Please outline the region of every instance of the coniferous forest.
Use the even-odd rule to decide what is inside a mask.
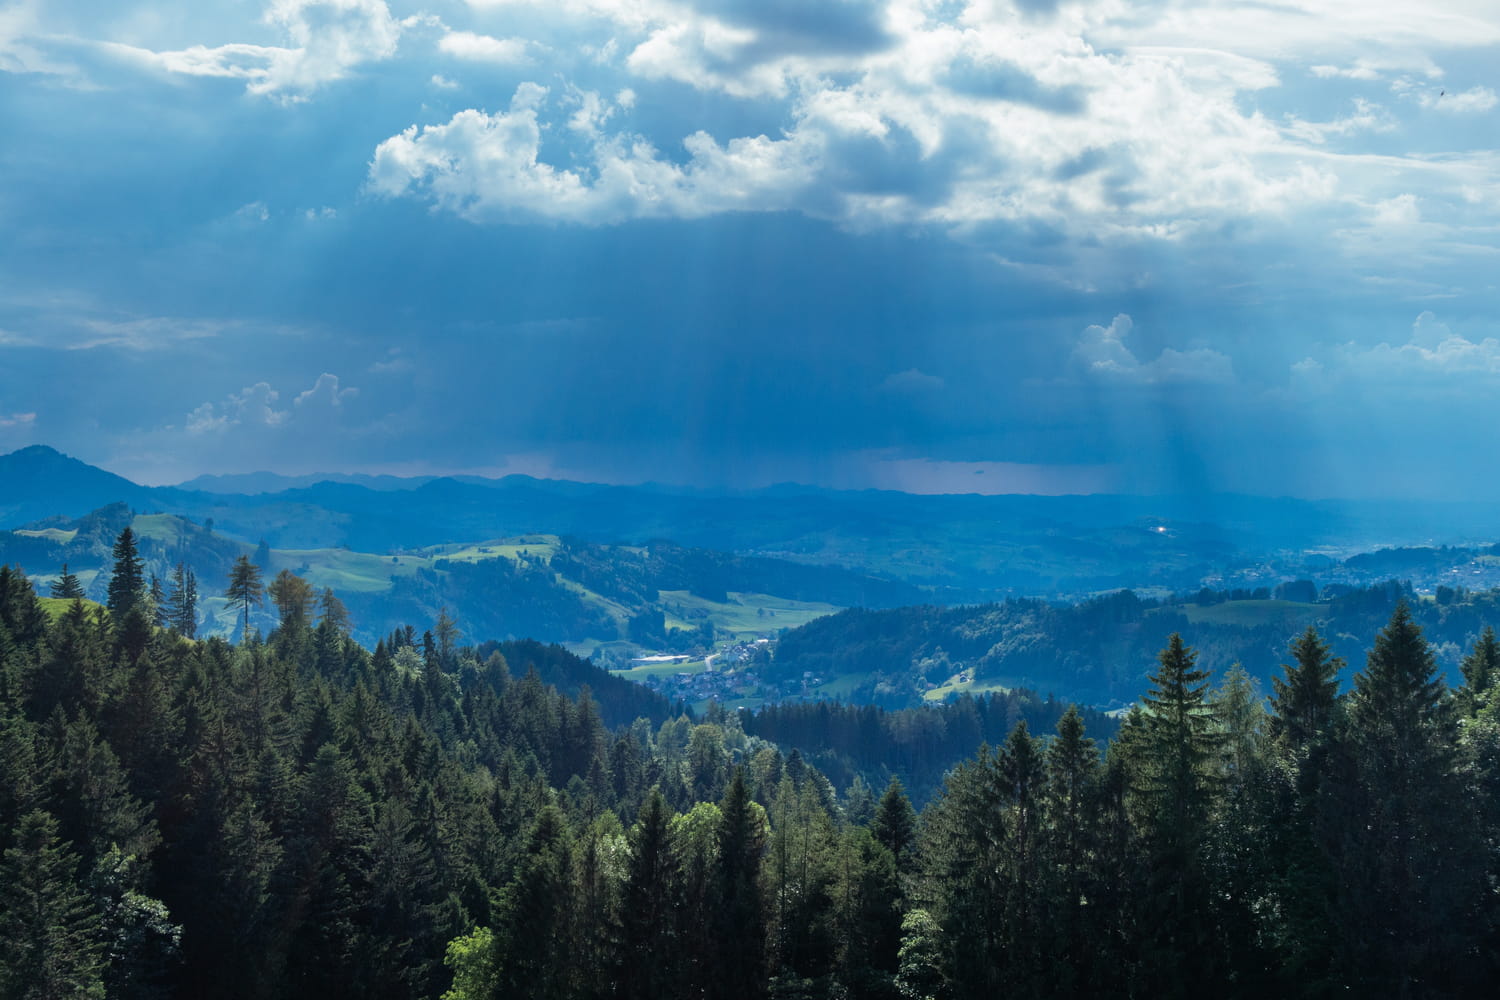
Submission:
[[[900,718],[829,705],[695,718],[649,698],[562,692],[542,681],[538,662],[567,654],[533,644],[469,646],[446,614],[428,632],[400,629],[368,651],[352,641],[339,599],[284,573],[266,587],[248,565],[230,581],[244,608],[271,599],[280,623],[269,636],[196,640],[177,613],[189,595],[148,586],[128,531],[117,542],[107,608],[68,594],[44,603],[20,570],[0,568],[0,997],[720,998],[807,997],[1489,996],[1500,959],[1500,641],[1488,630],[1463,662],[1464,685],[1449,689],[1405,603],[1369,638],[1366,662],[1345,665],[1311,628],[1293,642],[1267,699],[1241,670],[1210,679],[1178,635],[1167,636],[1148,689],[1106,743],[1099,715],[1071,709],[1030,716],[1013,702]],[[965,747],[932,794],[908,798],[899,765],[882,789],[860,769],[815,765],[862,757],[913,764],[911,727],[932,724],[996,744]]]

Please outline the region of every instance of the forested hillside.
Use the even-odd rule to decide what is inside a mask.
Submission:
[[[1458,678],[1460,660],[1489,622],[1500,620],[1500,590],[1474,591],[1439,586],[1436,597],[1423,599],[1405,582],[1391,581],[1362,588],[1334,585],[1320,590],[1308,580],[1254,591],[1204,591],[1172,599],[1143,598],[1124,590],[1071,605],[1020,599],[982,605],[945,608],[922,606],[885,610],[852,609],[813,621],[780,637],[773,673],[782,676],[813,675],[855,677],[852,698],[890,705],[907,703],[926,694],[1016,686],[1061,693],[1086,703],[1117,706],[1135,701],[1151,669],[1163,635],[1177,631],[1199,651],[1204,665],[1217,672],[1239,662],[1265,691],[1284,659],[1288,642],[1310,624],[1328,636],[1335,653],[1357,663],[1371,636],[1403,600],[1432,643],[1440,670],[1451,680]]]
[[[761,623],[766,633],[845,606],[891,607],[943,597],[912,585],[839,568],[690,548],[660,540],[637,546],[606,545],[546,534],[453,543],[396,552],[359,552],[344,548],[282,548],[223,535],[210,519],[202,523],[174,514],[139,514],[120,502],[75,519],[56,517],[0,534],[0,564],[17,564],[49,584],[67,569],[78,577],[86,597],[103,600],[116,535],[131,526],[147,575],[164,581],[181,565],[199,581],[198,630],[205,634],[231,635],[237,621],[222,599],[222,584],[237,557],[247,554],[267,577],[288,569],[320,588],[335,588],[348,611],[354,634],[368,644],[406,621],[431,620],[445,607],[472,634],[498,638],[539,638],[551,642],[632,643],[651,650],[705,648],[746,631],[739,621],[745,599],[781,612],[780,620]],[[252,622],[267,631],[277,623],[270,611],[251,608]],[[654,630],[641,631],[639,622],[661,620]]]
[[[189,639],[151,600],[138,557],[121,536],[104,608],[76,599],[41,600],[23,573],[0,568],[0,988],[4,997],[379,997],[446,998],[1189,996],[1325,995],[1488,996],[1500,951],[1500,644],[1487,629],[1462,662],[1463,685],[1449,690],[1408,604],[1398,602],[1354,676],[1310,628],[1293,643],[1264,705],[1242,670],[1211,679],[1179,635],[1165,636],[1143,699],[1105,749],[1085,716],[1056,702],[1004,696],[894,714],[822,704],[688,718],[646,693],[587,689],[592,668],[561,650],[528,643],[467,647],[446,615],[428,632],[401,628],[366,651],[345,634],[337,602],[279,580],[277,628],[264,640]],[[901,782],[947,766],[963,755],[919,816]],[[880,796],[860,768],[878,760],[891,778]]]

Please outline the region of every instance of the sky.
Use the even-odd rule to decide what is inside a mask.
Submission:
[[[1491,0],[1166,0],[220,0],[0,0],[0,452],[42,443],[148,484],[232,471],[512,474],[745,489],[783,482],[924,492],[1235,492],[1313,497],[1500,498],[1500,7]]]

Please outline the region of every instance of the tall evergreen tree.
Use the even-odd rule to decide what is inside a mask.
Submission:
[[[877,840],[890,851],[898,869],[904,871],[909,866],[913,849],[916,843],[916,814],[905,792],[899,776],[893,775],[877,806],[872,831]]]
[[[13,846],[5,850],[0,865],[0,995],[17,1000],[53,1000],[57,998],[104,998],[104,947],[99,916],[77,881],[78,858],[59,841],[55,819],[43,811],[34,811],[23,817],[15,833]]]
[[[1293,750],[1305,752],[1330,733],[1338,688],[1337,676],[1344,666],[1344,661],[1330,654],[1328,645],[1322,641],[1314,627],[1310,626],[1292,643],[1291,650],[1294,663],[1283,667],[1285,678],[1272,678],[1271,715],[1269,726],[1271,735]]]
[[[758,806],[751,801],[743,767],[737,767],[720,806],[721,817],[717,833],[718,852],[715,879],[718,896],[716,926],[719,957],[712,994],[725,1000],[753,1000],[764,993],[765,971],[766,918],[760,888],[760,877],[766,846],[764,823]]]
[[[1348,737],[1356,783],[1344,789],[1337,849],[1341,889],[1340,914],[1345,946],[1345,978],[1401,997],[1439,992],[1473,968],[1454,960],[1469,951],[1463,941],[1474,929],[1462,917],[1478,881],[1467,836],[1462,790],[1455,776],[1456,732],[1454,716],[1431,649],[1403,599],[1368,654],[1366,669],[1356,676],[1350,697]]]
[[[242,641],[249,638],[249,614],[252,606],[259,606],[263,600],[264,588],[262,584],[260,568],[246,556],[242,554],[236,560],[231,570],[225,596],[231,604],[238,604],[242,611]]]
[[[107,606],[117,624],[121,622],[129,612],[139,606],[147,597],[144,573],[144,562],[138,552],[134,532],[127,525],[119,534],[113,548],[114,567],[108,587]]]
[[[190,639],[196,637],[197,621],[196,613],[198,597],[195,573],[181,561],[174,568],[172,579],[172,587],[168,600],[168,626],[181,635]]]
[[[62,566],[62,571],[59,577],[51,584],[49,593],[51,597],[71,600],[76,599],[81,599],[85,596],[85,592],[77,576],[69,571],[69,565],[65,562]]]
[[[1098,869],[1092,862],[1098,834],[1096,821],[1100,758],[1093,739],[1086,737],[1082,718],[1074,704],[1058,721],[1056,735],[1046,750],[1046,838],[1054,885],[1048,905],[1052,935],[1050,954],[1053,996],[1077,996],[1085,994],[1091,984],[1087,973],[1097,946],[1098,919],[1094,919],[1100,907],[1093,891]]]
[[[150,578],[146,605],[149,609],[149,617],[154,627],[164,629],[168,627],[170,623],[168,601],[166,593],[158,576],[153,573]]]
[[[1159,656],[1159,670],[1149,678],[1152,687],[1143,699],[1146,709],[1135,753],[1133,790],[1149,856],[1147,891],[1140,898],[1139,928],[1145,933],[1138,946],[1139,973],[1146,988],[1172,995],[1195,995],[1211,988],[1217,974],[1209,891],[1201,855],[1217,790],[1216,763],[1221,740],[1215,730],[1215,713],[1207,698],[1207,672],[1196,668],[1196,653],[1174,632]]]
[[[1458,708],[1463,717],[1474,718],[1487,703],[1496,681],[1500,679],[1500,643],[1493,628],[1487,625],[1471,652],[1462,660],[1461,667],[1465,683],[1457,693]]]
[[[678,995],[683,984],[680,945],[683,910],[681,865],[671,837],[669,811],[659,789],[651,789],[631,835],[618,935],[617,984],[623,1000],[651,1000]]]

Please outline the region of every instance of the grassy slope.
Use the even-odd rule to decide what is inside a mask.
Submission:
[[[412,576],[423,570],[441,572],[436,565],[443,561],[472,563],[501,558],[515,560],[523,558],[550,560],[561,545],[556,535],[528,535],[476,542],[436,545],[414,551],[383,555],[340,548],[273,548],[265,582],[284,568],[299,574],[317,589],[330,588],[336,593],[377,593],[390,589],[393,579]],[[685,591],[663,591],[660,595],[668,629],[694,630],[705,620],[712,623],[721,636],[736,642],[773,636],[781,629],[792,628],[841,609],[834,604],[799,601],[767,594],[730,593],[726,602],[713,602]],[[135,515],[130,526],[140,538],[155,541],[170,550],[190,548],[202,530],[172,514]],[[204,633],[237,634],[239,623],[236,612],[219,596],[203,596],[199,608],[208,615]],[[637,610],[572,581],[559,578],[559,582],[615,620],[622,629]],[[18,532],[62,545],[72,541],[76,531],[49,529]],[[86,588],[105,569],[73,568]],[[222,581],[201,580],[199,585],[209,592],[221,589]],[[598,642],[577,643],[575,651],[586,656]],[[682,666],[642,668],[663,673],[682,672]],[[249,554],[254,547],[245,542],[229,542]],[[39,589],[52,581],[50,576],[38,576]]]
[[[70,607],[74,601],[69,599],[45,597],[38,598],[42,608],[55,623]],[[85,607],[91,612],[104,606],[93,601],[83,600]]]

